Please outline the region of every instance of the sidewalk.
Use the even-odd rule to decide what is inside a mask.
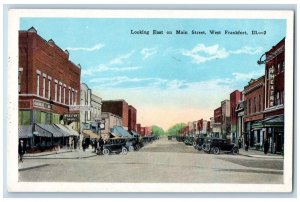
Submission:
[[[97,155],[91,151],[94,151],[91,149],[86,149],[84,152],[81,148],[81,150],[77,149],[79,150],[60,149],[62,150],[50,152],[43,152],[39,153],[27,154],[24,155],[24,159],[74,159],[87,158],[92,157]]]
[[[249,149],[248,151],[245,151],[244,147],[243,149],[242,147],[239,151],[239,155],[247,156],[250,157],[259,158],[276,159],[284,159],[284,156],[279,154],[268,153],[265,155],[263,151]]]

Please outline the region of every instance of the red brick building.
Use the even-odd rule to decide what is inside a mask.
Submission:
[[[138,134],[141,134],[141,124],[136,124],[136,129]]]
[[[264,138],[268,139],[269,147],[270,151],[274,153],[278,152],[279,153],[283,152],[284,138],[284,82],[285,60],[285,37],[282,40],[265,53],[267,59],[261,64],[265,64],[265,86],[264,119],[258,123],[253,126],[256,128],[264,130]]]
[[[136,132],[137,130],[136,124],[137,110],[131,105],[129,105],[128,108],[128,131],[132,131]]]
[[[128,129],[129,125],[128,124],[128,120],[129,114],[128,116],[129,111],[129,107],[127,102],[124,100],[107,100],[102,102],[102,112],[109,112],[118,116],[122,118],[123,126],[124,127]]]
[[[33,125],[33,132],[35,129],[33,124],[41,124],[45,125],[58,124],[63,120],[64,116],[69,118],[64,119],[64,124],[72,124],[73,129],[79,130],[79,111],[70,111],[70,106],[79,104],[80,100],[80,78],[81,72],[80,65],[76,65],[69,60],[69,53],[67,50],[63,50],[51,39],[47,41],[37,34],[37,32],[33,27],[26,31],[19,31],[19,88],[19,125]],[[52,131],[50,135],[55,133]]]
[[[230,113],[231,131],[231,140],[236,143],[239,137],[238,138],[237,131],[237,123],[238,117],[236,111],[237,104],[241,102],[242,98],[242,92],[235,90],[230,95]]]
[[[253,124],[254,124],[262,120],[263,120],[264,116],[263,114],[264,108],[265,76],[261,76],[260,78],[256,79],[251,79],[248,84],[248,85],[244,87],[244,119],[243,117],[244,125],[244,138],[245,144],[246,144],[251,147],[261,148],[261,147],[263,143],[263,131],[260,129],[255,129],[253,128]]]
[[[222,121],[222,107],[220,107],[214,110],[214,122],[217,123],[221,123]]]
[[[152,132],[151,127],[141,127],[141,131],[140,135],[143,136],[150,136]]]

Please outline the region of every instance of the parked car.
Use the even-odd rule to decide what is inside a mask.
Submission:
[[[126,139],[124,138],[111,138],[103,145],[103,149],[102,151],[103,155],[108,155],[112,153],[120,154],[126,155],[127,154],[129,149],[128,148],[126,145]]]
[[[179,142],[183,142],[185,138],[184,136],[176,136],[176,140]]]
[[[194,137],[192,136],[188,136],[184,139],[184,143],[187,145],[193,145],[194,139]]]
[[[219,154],[220,152],[224,152],[231,153],[235,155],[239,153],[239,150],[238,145],[237,145],[233,143],[228,143],[227,140],[218,138],[213,138],[209,140],[207,144],[203,144],[202,147],[203,150],[209,153],[212,152],[215,154]]]
[[[208,139],[210,138],[202,137],[198,137],[197,139],[196,137],[193,143],[193,146],[195,149],[201,151],[199,150],[203,150],[202,149],[203,144],[204,144],[208,143]]]

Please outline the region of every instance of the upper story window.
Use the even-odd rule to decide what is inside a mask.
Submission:
[[[49,75],[48,78],[48,99],[52,98],[51,97],[51,83],[52,79]]]
[[[58,89],[58,82],[59,81],[55,80],[54,93],[54,100],[57,101],[58,101],[57,91]]]
[[[21,81],[23,70],[23,68],[19,68],[18,75],[18,91],[20,94],[21,90]]]
[[[36,71],[37,75],[37,82],[36,80],[37,84],[36,82],[37,90],[36,88],[37,91],[36,92],[38,97],[40,93],[40,79],[41,71],[38,70]]]

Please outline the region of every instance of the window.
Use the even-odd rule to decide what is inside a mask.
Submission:
[[[66,93],[65,95],[66,91],[66,86],[64,84],[64,99],[63,103],[66,104]]]
[[[282,64],[282,71],[284,71],[285,67],[285,61],[283,61]]]
[[[76,106],[77,100],[77,89],[75,92],[75,102],[74,102]]]
[[[68,105],[72,104],[71,103],[70,98],[71,91],[70,93],[70,87],[69,87],[68,100]]]
[[[258,100],[259,98],[258,103],[258,111],[261,111],[261,95],[259,95]]]
[[[54,94],[55,97],[54,100],[57,101],[57,81],[55,81],[55,90],[54,88],[55,92],[55,96]]]
[[[62,98],[62,94],[61,96],[62,90],[62,85],[60,81],[59,86],[59,102],[61,102]]]
[[[21,91],[21,80],[23,69],[24,68],[19,68],[18,77],[18,88],[19,92],[18,90],[19,94]]]
[[[254,110],[253,111],[255,114],[256,110],[256,97],[254,97],[254,101],[253,106]]]
[[[249,103],[248,114],[251,114],[251,99],[249,99],[248,102]]]
[[[51,95],[51,81],[49,78],[48,83],[48,99],[50,99]]]
[[[282,104],[280,102],[280,93],[278,91],[276,94],[276,103],[274,104],[278,105]]]
[[[46,97],[45,92],[46,94],[46,76],[43,76],[43,90],[42,88],[43,93],[43,97]]]
[[[29,125],[31,121],[30,111],[20,110],[19,113],[19,125]]]
[[[278,75],[281,71],[281,67],[280,63],[278,63],[277,68],[277,73]]]
[[[71,97],[71,105],[73,105],[74,94],[74,90],[72,88]]]
[[[39,87],[40,80],[40,76],[41,75],[37,74],[37,94],[39,97],[39,89],[40,85]]]

